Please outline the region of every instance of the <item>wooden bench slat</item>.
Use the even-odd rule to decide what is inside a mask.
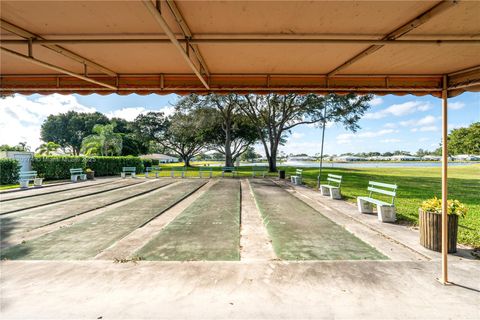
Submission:
[[[396,196],[396,192],[392,191],[389,191],[372,187],[368,187],[368,191],[379,193],[387,195],[394,197]]]
[[[379,200],[369,197],[357,197],[360,199],[373,203],[379,205],[388,206],[392,206],[394,205],[380,200]]]
[[[328,182],[329,181],[335,182],[340,184],[341,182],[341,180],[332,178],[327,178]]]

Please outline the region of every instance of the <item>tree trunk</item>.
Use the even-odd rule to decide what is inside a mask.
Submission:
[[[182,158],[184,162],[184,166],[187,167],[191,167],[190,162],[190,157],[186,156],[182,156]]]
[[[231,149],[231,126],[230,119],[226,119],[225,128],[225,166],[228,167],[232,167],[234,166],[232,154]]]

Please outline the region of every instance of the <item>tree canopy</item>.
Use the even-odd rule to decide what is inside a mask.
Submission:
[[[477,155],[480,154],[480,122],[475,122],[468,127],[464,128],[453,129],[448,136],[449,149],[449,153],[454,155],[463,154],[473,154]]]

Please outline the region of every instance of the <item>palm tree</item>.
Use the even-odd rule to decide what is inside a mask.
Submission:
[[[94,126],[92,131],[95,133],[84,138],[82,142],[82,152],[87,155],[99,155],[103,156],[114,155],[120,155],[123,147],[121,134],[114,132],[116,126],[115,122],[111,124],[103,125],[98,124]]]
[[[57,151],[58,148],[60,148],[60,145],[54,142],[48,142],[40,145],[39,148],[36,149],[37,153],[41,154],[42,155],[49,155],[53,152]]]

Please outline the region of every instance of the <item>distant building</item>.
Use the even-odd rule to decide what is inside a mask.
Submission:
[[[404,155],[396,155],[389,158],[393,161],[418,161],[422,160],[422,158],[414,156]]]
[[[440,156],[428,155],[426,155],[422,157],[422,160],[425,161],[441,161],[442,159],[442,157]]]
[[[371,156],[373,157],[368,157],[367,160],[372,161],[388,161],[392,159],[390,157],[382,156]]]
[[[454,160],[459,161],[480,161],[480,155],[455,155],[457,156],[453,156]]]
[[[336,161],[343,162],[360,161],[366,161],[367,159],[363,157],[349,156],[342,156],[335,158]]]
[[[179,162],[179,159],[176,157],[169,156],[164,154],[155,154],[157,153],[153,154],[141,155],[140,158],[145,159],[158,160],[160,164],[161,163],[175,163]]]
[[[312,157],[308,156],[291,156],[293,157],[288,157],[288,161],[292,162],[307,161],[315,161],[316,159]]]

